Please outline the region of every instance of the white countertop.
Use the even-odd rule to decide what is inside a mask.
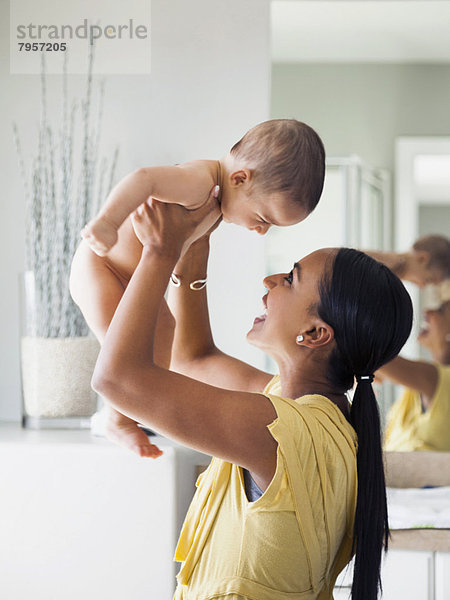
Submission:
[[[90,429],[45,429],[35,430],[23,428],[20,423],[16,423],[0,422],[0,444],[43,445],[63,444],[66,445],[81,445],[109,449],[113,451],[119,450],[124,453],[124,450],[104,437],[100,437],[92,434]],[[151,442],[164,450],[172,449],[182,452],[196,452],[171,440],[159,435],[150,436]],[[205,454],[205,459],[210,460]]]

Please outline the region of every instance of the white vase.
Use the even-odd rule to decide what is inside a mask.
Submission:
[[[43,338],[28,336],[21,339],[21,356],[24,422],[25,426],[34,428],[41,427],[77,427],[88,426],[89,419],[96,409],[97,397],[90,384],[99,349],[99,345],[96,339],[90,337],[70,338]]]
[[[23,426],[30,428],[81,428],[90,426],[90,417],[95,413],[97,406],[97,397],[90,384],[99,350],[99,343],[94,337],[82,335],[72,335],[64,337],[60,334],[68,328],[58,328],[61,311],[57,301],[51,306],[42,299],[43,294],[36,285],[33,272],[26,272],[21,280],[22,318],[21,346],[21,363],[23,414]],[[56,306],[52,313],[52,306]]]

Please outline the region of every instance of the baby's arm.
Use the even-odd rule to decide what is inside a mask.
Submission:
[[[216,161],[195,161],[181,165],[141,168],[125,177],[113,188],[99,214],[83,229],[82,234],[93,251],[103,257],[117,241],[117,231],[126,218],[144,202],[151,197],[163,202],[180,204],[189,209],[195,209],[202,205],[207,199],[211,189],[217,181],[215,170]]]
[[[370,251],[364,250],[364,252],[376,260],[384,264],[395,274],[402,279],[405,273],[405,259],[403,255],[395,252],[381,251]]]

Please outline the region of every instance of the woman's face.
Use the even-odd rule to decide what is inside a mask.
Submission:
[[[247,337],[249,342],[265,351],[276,359],[282,357],[290,356],[292,352],[298,352],[297,335],[303,335],[312,339],[319,334],[315,331],[320,327],[320,320],[317,316],[315,309],[319,302],[319,286],[327,267],[327,260],[337,251],[334,249],[321,249],[307,256],[296,263],[290,273],[282,273],[269,276],[264,279],[264,284],[268,291],[263,298],[263,303],[266,309],[263,314],[255,319],[252,329],[248,332]]]
[[[296,203],[287,200],[278,194],[269,194],[265,196],[256,193],[250,194],[243,188],[231,187],[224,192],[221,202],[221,208],[224,221],[244,227],[261,235],[265,234],[272,225],[281,226],[290,226],[301,222],[308,216],[308,212]]]
[[[449,343],[448,336],[450,336],[450,301],[445,301],[438,309],[430,310],[426,310],[423,324],[418,337],[419,342],[433,353],[440,351],[444,345]]]

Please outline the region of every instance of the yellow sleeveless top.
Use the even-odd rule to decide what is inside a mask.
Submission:
[[[187,514],[176,549],[175,560],[182,561],[174,600],[211,600],[218,598],[229,600],[332,600],[332,591],[337,575],[350,560],[357,491],[356,460],[357,438],[354,430],[334,403],[320,395],[304,396],[296,400],[280,398],[281,387],[279,377],[275,375],[264,391],[276,410],[277,418],[267,427],[278,444],[276,469],[273,479],[262,496],[256,502],[249,502],[245,493],[242,468],[214,457],[208,468],[197,480],[197,490]]]
[[[385,438],[385,451],[419,451],[423,450],[440,451],[450,451],[450,366],[435,364],[438,371],[438,384],[429,409],[423,413],[419,392],[411,389],[406,389],[402,397],[393,404],[388,414]]]

